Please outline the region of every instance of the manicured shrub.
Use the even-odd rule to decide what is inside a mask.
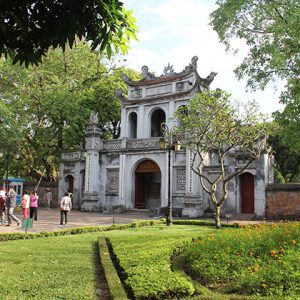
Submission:
[[[143,230],[142,234],[138,231],[133,231],[130,235],[126,230],[126,235],[122,236],[110,235],[109,237],[110,245],[115,257],[115,264],[121,274],[121,277],[131,297],[135,299],[172,299],[192,295],[194,291],[193,283],[179,272],[172,271],[171,266],[171,257],[181,251],[184,244],[191,241],[192,236],[187,232],[183,226],[175,226],[169,227],[164,225]],[[203,227],[200,229],[195,227],[194,235],[209,233],[216,229]]]
[[[107,226],[89,226],[79,227],[50,232],[43,231],[39,233],[4,233],[0,234],[0,242],[13,240],[41,238],[53,236],[74,235],[79,234],[95,232],[101,232],[115,230],[124,230],[130,228],[134,228],[148,226],[152,226],[163,223],[161,220],[157,220],[153,221],[145,220],[147,221],[139,221],[131,223]]]
[[[222,286],[222,291],[226,293],[251,294],[267,296],[272,296],[281,298],[295,296],[299,297],[300,293],[300,223],[284,223],[280,224],[247,226],[237,231],[224,231],[220,234],[196,240],[186,249],[185,253],[187,260],[189,270],[193,277],[208,286],[213,287]]]
[[[119,277],[117,273],[110,257],[109,250],[106,242],[104,237],[98,239],[99,251],[100,259],[105,275],[106,281],[107,281],[110,293],[112,299],[117,300],[124,300],[128,299],[125,291]]]

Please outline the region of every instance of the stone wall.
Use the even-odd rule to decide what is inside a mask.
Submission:
[[[300,220],[300,184],[269,184],[266,191],[266,219],[295,219]]]
[[[46,188],[49,188],[52,194],[52,197],[51,208],[57,208],[58,206],[58,186],[56,182],[41,182],[38,188],[37,193],[39,197],[39,199],[38,203],[39,207],[47,207],[47,203],[44,202],[44,195],[46,191]],[[23,191],[28,189],[29,193],[31,189],[35,187],[36,183],[32,182],[24,182],[23,187]]]

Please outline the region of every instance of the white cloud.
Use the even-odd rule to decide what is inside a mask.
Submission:
[[[221,88],[233,94],[234,98],[244,101],[249,100],[256,99],[260,104],[262,111],[268,113],[280,108],[278,101],[278,97],[279,93],[275,94],[272,87],[267,88],[265,92],[245,93],[245,81],[238,81],[235,77],[233,71],[239,64],[247,51],[246,45],[239,41],[235,41],[241,50],[238,57],[226,52],[224,46],[218,42],[217,34],[212,29],[209,24],[209,14],[214,10],[215,6],[214,1],[208,0],[142,0],[138,1],[130,0],[126,0],[124,4],[127,9],[132,9],[140,30],[138,37],[140,41],[131,43],[132,49],[127,57],[127,66],[136,70],[140,70],[143,65],[149,66],[150,71],[154,72],[158,75],[162,74],[164,66],[170,63],[174,68],[176,72],[180,72],[185,66],[189,64],[191,58],[196,55],[199,57],[198,64],[198,72],[200,76],[205,77],[212,71],[218,72],[218,75],[212,84],[212,88]]]

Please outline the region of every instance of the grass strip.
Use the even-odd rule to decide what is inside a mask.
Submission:
[[[102,237],[98,239],[100,259],[102,264],[109,289],[112,299],[117,300],[124,300],[128,299],[125,291],[117,273],[114,266],[110,256],[108,247],[106,241],[104,237]]]

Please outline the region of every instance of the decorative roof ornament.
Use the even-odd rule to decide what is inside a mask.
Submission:
[[[214,72],[212,72],[205,78],[200,78],[200,82],[204,87],[209,88],[209,87],[211,83],[214,79],[218,73]]]
[[[164,72],[163,70],[164,76],[170,76],[175,74],[173,67],[173,65],[169,65],[171,64],[169,62],[167,66],[164,66]]]
[[[89,121],[89,125],[90,125],[98,124],[98,113],[92,112],[90,115]]]
[[[126,84],[128,84],[132,81],[131,80],[126,74],[122,74],[121,76],[123,80]]]
[[[188,66],[185,67],[184,72],[196,71],[197,67],[197,64],[198,58],[199,57],[195,56],[193,57],[192,57],[191,61]]]
[[[149,72],[149,70],[148,66],[144,65],[141,69],[142,71],[143,79],[146,80],[150,80],[155,78],[155,76]]]

